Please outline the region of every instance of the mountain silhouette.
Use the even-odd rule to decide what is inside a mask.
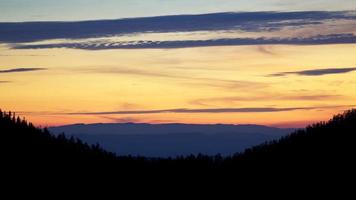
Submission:
[[[150,157],[166,157],[187,156],[192,154],[196,155],[200,153],[207,155],[215,155],[219,153],[225,156],[231,155],[237,152],[241,152],[245,149],[264,142],[278,139],[291,133],[294,129],[283,129],[257,125],[235,125],[215,124],[207,125],[185,124],[155,124],[133,123],[116,123],[108,124],[100,123],[98,124],[76,124],[49,128],[50,132],[57,134],[65,133],[68,136],[74,136],[90,144],[94,144],[98,143],[106,149],[114,152],[119,155],[138,155]]]

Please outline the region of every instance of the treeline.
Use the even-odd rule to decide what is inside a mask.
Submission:
[[[297,131],[286,137],[247,149],[245,152],[226,157],[218,155],[214,156],[196,155],[168,158],[150,158],[130,156],[118,156],[103,149],[98,145],[89,145],[76,138],[67,138],[64,134],[57,136],[51,135],[46,128],[40,129],[11,113],[0,112],[0,127],[2,152],[6,158],[5,163],[20,163],[24,166],[30,166],[37,163],[45,164],[54,163],[58,166],[66,166],[70,168],[78,166],[94,169],[103,169],[107,172],[126,175],[135,174],[146,174],[165,175],[169,176],[183,174],[207,175],[218,174],[238,174],[245,176],[288,170],[317,171],[321,169],[336,170],[345,170],[354,165],[355,158],[356,110],[350,110],[335,116],[330,121],[317,123]]]
[[[356,109],[346,111],[342,114],[335,115],[333,118],[326,122],[321,122],[308,126],[304,129],[300,129],[289,135],[280,139],[247,149],[244,153],[235,155],[235,158],[244,162],[257,162],[263,165],[269,165],[273,166],[277,164],[279,165],[283,164],[308,168],[317,167],[322,167],[326,168],[331,166],[347,168],[348,166],[352,166],[356,158]]]
[[[7,113],[0,110],[0,122],[1,144],[3,149],[2,153],[10,160],[32,164],[35,162],[54,162],[58,163],[71,162],[77,162],[101,161],[106,162],[115,160],[116,156],[112,153],[105,151],[98,145],[89,145],[76,138],[71,137],[69,138],[63,134],[56,136],[52,135],[46,128],[42,129],[36,127],[32,124],[10,112]]]

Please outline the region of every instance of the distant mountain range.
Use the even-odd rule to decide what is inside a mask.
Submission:
[[[149,157],[173,157],[182,155],[185,156],[193,154],[195,155],[199,154],[212,155],[220,154],[225,155],[231,155],[237,152],[241,152],[245,149],[264,142],[280,138],[294,131],[296,129],[283,129],[258,125],[225,125],[221,124],[207,125],[181,124],[154,124],[132,123],[123,123],[101,124],[77,124],[48,128],[52,133],[57,134],[64,133],[68,136],[74,136],[90,144],[94,144],[98,143],[107,150],[114,152],[119,155],[137,155]]]

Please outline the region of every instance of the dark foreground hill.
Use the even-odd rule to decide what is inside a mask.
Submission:
[[[207,178],[214,176],[227,177],[234,175],[241,177],[253,177],[265,175],[291,177],[299,174],[318,175],[325,177],[329,177],[341,174],[351,175],[354,171],[355,152],[356,116],[356,110],[351,110],[337,116],[327,122],[321,122],[307,127],[281,139],[251,148],[242,153],[227,157],[218,156],[207,156],[201,155],[171,158],[153,159],[138,157],[123,156],[119,157],[102,149],[98,145],[90,146],[77,139],[51,135],[47,130],[36,128],[31,124],[17,118],[13,114],[0,112],[0,122],[2,165],[10,168],[19,167],[23,172],[33,167],[37,169],[47,169],[74,172],[86,172],[91,176],[96,173],[103,173],[109,176],[137,176],[149,175],[156,178],[161,177],[171,178],[175,176],[180,176],[192,178],[200,176]]]
[[[51,135],[46,128],[44,129],[36,128],[33,124],[19,118],[13,113],[0,112],[0,126],[2,153],[3,158],[6,158],[10,161],[18,162],[25,165],[31,165],[37,162],[54,162],[58,163],[71,162],[108,162],[116,159],[115,155],[104,150],[98,145],[89,145],[84,143],[80,140],[72,137],[68,138],[62,134],[57,136]]]

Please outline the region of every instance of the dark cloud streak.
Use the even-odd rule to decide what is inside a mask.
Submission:
[[[356,71],[356,68],[326,68],[328,69],[323,69],[307,70],[291,72],[283,72],[269,75],[272,76],[277,76],[275,77],[282,76],[292,75],[309,76],[320,76],[324,75],[337,74],[348,73],[354,71]]]
[[[276,112],[280,112],[300,110],[310,110],[327,108],[346,107],[348,106],[322,106],[320,107],[297,107],[283,108],[265,107],[261,107],[239,108],[217,108],[195,109],[189,109],[185,108],[171,109],[149,110],[142,110],[120,111],[97,112],[84,112],[66,113],[64,114],[71,115],[135,115],[148,114],[171,113],[261,113]]]
[[[82,21],[76,22],[29,22],[7,23],[0,23],[0,42],[9,43],[33,42],[54,39],[80,39],[104,37],[116,35],[124,35],[140,33],[154,32],[158,33],[177,32],[206,31],[235,30],[248,31],[252,32],[280,30],[284,27],[290,26],[299,27],[304,25],[319,24],[326,20],[349,19],[356,19],[355,15],[351,15],[347,12],[308,11],[306,12],[253,12],[231,13],[218,13],[195,15],[188,15],[166,16],[138,18],[111,20]]]
[[[26,72],[37,71],[46,70],[46,68],[13,68],[15,69],[0,70],[0,73],[11,73]]]

